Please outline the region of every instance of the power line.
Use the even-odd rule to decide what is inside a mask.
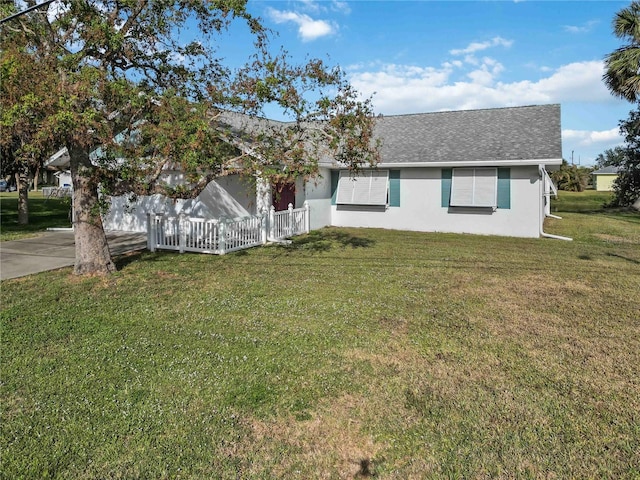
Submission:
[[[2,24],[14,19],[20,16],[42,7],[47,5],[57,0],[46,0],[40,4],[34,5],[24,10],[11,15],[5,18],[0,20],[0,24]]]

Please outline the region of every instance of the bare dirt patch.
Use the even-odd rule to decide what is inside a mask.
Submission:
[[[614,235],[598,233],[594,233],[594,237],[599,239],[610,243],[623,244],[636,244],[640,243],[640,237],[622,237]]]
[[[254,420],[250,422],[254,444],[245,445],[245,449],[259,449],[262,456],[270,449],[273,456],[278,455],[278,451],[295,452],[295,461],[301,465],[305,471],[314,471],[314,478],[365,478],[375,475],[376,463],[376,456],[384,446],[375,441],[372,436],[363,431],[362,411],[367,408],[367,400],[356,396],[346,395],[329,402],[313,415],[313,419],[300,421],[291,416],[263,421]],[[291,463],[292,455],[282,455],[275,462],[271,475],[283,478],[296,473],[297,467]]]

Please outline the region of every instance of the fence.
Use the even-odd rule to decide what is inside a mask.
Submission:
[[[69,187],[43,187],[42,190],[43,197],[46,199],[51,198],[59,198],[68,197],[72,196],[72,189]]]
[[[233,219],[212,219],[194,218],[181,214],[177,216],[168,216],[153,213],[148,214],[147,237],[149,250],[153,252],[157,249],[216,254],[223,254],[264,244],[268,241],[278,241],[296,235],[309,232],[310,228],[309,207],[307,201],[302,208],[296,209],[290,204],[288,210],[276,213],[273,207],[268,215],[251,216]]]

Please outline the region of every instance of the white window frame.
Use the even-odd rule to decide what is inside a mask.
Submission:
[[[497,168],[493,167],[466,167],[464,168],[454,168],[452,171],[450,206],[455,207],[472,207],[497,208],[497,191],[498,179]]]
[[[341,205],[355,205],[384,206],[388,205],[389,193],[389,170],[365,170],[353,175],[350,171],[340,170],[336,199],[336,204]]]

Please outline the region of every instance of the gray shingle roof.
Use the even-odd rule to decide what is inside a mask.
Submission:
[[[380,117],[376,124],[376,133],[382,141],[381,163],[415,163],[500,161],[537,160],[558,160],[562,158],[561,138],[560,105],[547,105],[430,113]]]
[[[614,166],[607,166],[592,172],[592,175],[607,174],[615,174],[619,173],[620,167]]]

